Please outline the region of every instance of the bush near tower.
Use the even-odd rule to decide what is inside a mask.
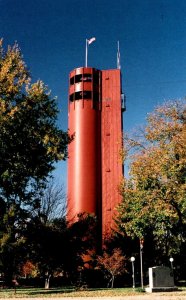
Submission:
[[[0,251],[1,255],[0,268],[10,280],[15,268],[21,256],[21,249],[24,249],[24,231],[34,209],[40,205],[40,192],[45,186],[48,176],[54,168],[54,163],[60,160],[65,160],[67,156],[67,145],[71,139],[68,134],[57,127],[56,123],[58,111],[56,99],[52,97],[48,89],[41,80],[31,84],[31,78],[27,68],[23,60],[21,52],[17,44],[12,47],[8,47],[7,52],[3,48],[3,42],[1,38],[0,43],[0,209]]]

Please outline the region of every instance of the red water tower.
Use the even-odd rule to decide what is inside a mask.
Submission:
[[[68,123],[69,133],[74,135],[74,140],[69,144],[68,175],[68,204],[67,217],[69,222],[75,222],[79,213],[90,213],[96,215],[100,221],[103,236],[111,234],[111,230],[114,225],[113,219],[115,212],[115,207],[121,200],[118,191],[118,187],[122,177],[123,172],[123,168],[119,153],[122,146],[122,115],[123,107],[122,102],[121,79],[121,74],[119,69],[101,71],[93,68],[85,67],[74,69],[70,74],[69,79],[69,116]]]
[[[101,85],[101,72],[92,68],[78,68],[70,73],[69,102],[69,123],[68,123],[70,134],[74,134],[74,141],[69,145],[68,176],[68,220],[70,221],[76,219],[78,213],[88,212],[96,215],[99,213],[99,209],[101,202],[101,135],[100,127],[101,125],[101,109],[100,100],[101,93],[100,89]]]
[[[121,197],[119,193],[119,185],[121,182],[123,174],[123,165],[121,157],[121,153],[123,137],[123,121],[122,114],[125,108],[124,105],[124,98],[122,93],[121,82],[121,73],[120,69],[116,69],[112,70],[102,70],[102,96],[101,100],[102,104],[101,117],[101,153],[102,159],[101,163],[102,167],[102,237],[110,237],[112,230],[115,226],[114,218],[116,214],[116,207],[121,201]]]

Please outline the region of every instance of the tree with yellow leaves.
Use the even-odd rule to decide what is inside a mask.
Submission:
[[[16,43],[13,47],[8,47],[7,52],[3,48],[3,41],[0,39],[0,202],[2,207],[0,225],[0,242],[1,262],[4,267],[4,271],[11,275],[15,266],[15,254],[12,249],[24,242],[23,233],[26,226],[26,222],[29,218],[29,211],[38,207],[40,200],[40,192],[47,182],[47,178],[54,169],[54,163],[60,160],[65,160],[67,156],[67,145],[71,139],[67,132],[63,132],[56,124],[58,111],[56,99],[52,97],[46,86],[40,80],[31,84],[31,78],[22,57],[21,51]]]
[[[132,237],[147,240],[150,236],[151,242],[151,247],[155,247],[158,254],[158,261],[159,263],[169,256],[178,253],[185,247],[186,237],[186,106],[184,101],[172,101],[156,108],[153,113],[149,114],[147,118],[147,124],[144,130],[135,134],[135,137],[126,137],[125,142],[125,147],[123,154],[130,162],[128,178],[124,178],[120,188],[123,198],[121,205],[118,207],[119,217],[117,221],[120,231],[127,235]]]

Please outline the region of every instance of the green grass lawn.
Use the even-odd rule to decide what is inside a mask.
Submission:
[[[94,297],[111,296],[132,295],[136,294],[136,295],[141,293],[140,289],[136,289],[135,291],[131,288],[126,288],[104,289],[95,289],[77,290],[74,288],[70,287],[68,288],[53,288],[46,290],[48,289],[34,288],[17,288],[15,293],[15,289],[0,289],[0,298],[8,298],[19,297],[23,298],[27,297],[31,297],[35,298],[40,297],[72,297]]]
[[[52,288],[47,290],[46,289],[36,288],[17,288],[16,293],[16,295],[14,289],[0,289],[0,298],[12,298],[17,297],[22,298],[31,297],[35,298],[40,297],[73,297],[101,297],[118,296],[137,295],[142,293],[144,292],[139,289],[134,290],[131,288],[126,288],[104,289],[95,289],[79,290],[75,290],[76,289],[71,287],[67,288],[55,288],[57,289]],[[186,288],[180,288],[178,292],[175,293],[181,293],[181,295],[186,295]],[[173,293],[172,291],[171,294]]]

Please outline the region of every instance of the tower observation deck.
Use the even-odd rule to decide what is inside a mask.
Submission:
[[[68,175],[68,194],[67,217],[69,222],[73,222],[77,220],[77,215],[84,212],[96,215],[101,225],[102,236],[109,236],[114,225],[113,218],[116,212],[115,207],[121,200],[118,189],[123,173],[123,167],[119,152],[122,146],[122,133],[123,125],[122,112],[125,110],[123,101],[121,83],[121,73],[119,69],[109,70],[99,70],[88,67],[76,68],[71,72],[69,78],[69,103],[68,107],[69,113],[68,123],[69,133],[74,135],[74,140],[69,144]]]

